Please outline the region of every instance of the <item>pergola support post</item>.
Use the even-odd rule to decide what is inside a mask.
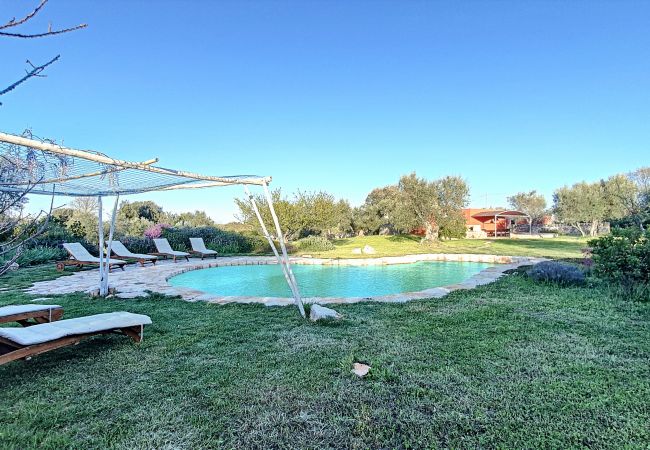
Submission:
[[[291,290],[293,296],[296,301],[297,306],[302,316],[305,317],[304,309],[297,286],[292,281],[286,266],[277,249],[258,209],[257,204],[254,198],[251,194],[247,186],[244,186],[244,190],[249,199],[255,214],[260,224],[262,231],[268,242],[278,262],[282,269],[285,279]]]
[[[119,198],[119,195],[116,195],[109,230],[109,238],[106,247],[104,268],[103,285],[101,291],[101,295],[106,296],[109,291],[109,283],[110,261],[110,257],[112,249],[112,245],[116,221]]]
[[[119,195],[116,195],[109,231],[109,236],[106,249],[104,248],[105,240],[103,222],[103,207],[102,196],[98,196],[98,223],[99,257],[100,262],[99,265],[100,280],[99,287],[99,295],[104,296],[108,295],[109,287],[110,257],[118,207]]]
[[[282,252],[290,286],[293,285],[294,298],[300,313],[303,318],[306,316],[296,280],[291,268],[289,259],[279,221],[274,208],[271,194],[270,193],[267,182],[263,182],[263,187],[265,195],[275,227],[277,236]]]
[[[100,259],[99,268],[99,296],[106,295],[103,293],[104,279],[105,274],[104,269],[104,238],[103,219],[102,196],[98,196],[98,221],[99,261]]]

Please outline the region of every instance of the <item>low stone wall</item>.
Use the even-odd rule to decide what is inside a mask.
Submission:
[[[196,260],[174,263],[170,261],[161,261],[155,266],[140,267],[136,265],[129,266],[125,271],[116,271],[110,273],[110,284],[117,292],[116,296],[122,298],[131,298],[147,296],[149,292],[181,297],[187,301],[204,301],[217,304],[238,303],[258,303],[270,306],[282,306],[295,304],[293,298],[231,296],[221,296],[187,288],[170,286],[167,280],[172,277],[188,271],[217,267],[239,265],[255,265],[278,264],[274,257],[223,257],[215,260]],[[303,299],[306,303],[337,304],[367,301],[384,302],[403,302],[417,299],[438,298],[458,289],[468,289],[493,282],[502,276],[504,272],[524,265],[532,265],[544,260],[540,258],[468,254],[423,254],[392,257],[347,259],[331,259],[296,257],[291,259],[292,264],[319,265],[343,265],[358,266],[400,264],[406,264],[421,261],[456,261],[492,263],[497,265],[488,268],[460,283],[413,292],[371,297],[316,297]],[[91,292],[97,289],[98,278],[96,271],[81,271],[71,275],[37,283],[25,290],[28,294],[39,295],[54,295],[78,292]]]

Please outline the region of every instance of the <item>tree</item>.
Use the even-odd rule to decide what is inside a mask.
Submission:
[[[128,200],[124,200],[119,207],[117,220],[142,219],[157,223],[163,218],[163,208],[152,201],[141,201],[129,202]]]
[[[607,218],[611,209],[608,203],[605,192],[601,183],[593,183],[579,182],[570,187],[565,186],[555,191],[554,196],[554,211],[560,221],[568,224],[574,227],[580,232],[582,236],[586,236],[587,233],[583,227],[585,223],[590,223],[589,235],[594,237],[597,233],[598,225]]]
[[[399,204],[399,191],[397,185],[392,185],[374,189],[367,196],[363,205],[355,209],[354,214],[353,224],[355,231],[361,231],[365,233],[376,234],[383,228],[394,229],[395,225],[394,223]]]
[[[509,206],[514,209],[525,213],[530,216],[531,220],[536,223],[540,223],[546,214],[547,210],[546,211],[547,206],[546,201],[543,195],[539,194],[534,190],[527,192],[520,192],[507,198]]]
[[[60,29],[52,29],[51,23],[47,31],[39,33],[27,33],[19,31],[14,31],[16,27],[20,27],[27,23],[37,15],[49,0],[41,0],[37,7],[20,19],[13,18],[2,24],[0,22],[0,37],[26,39],[32,39],[58,35],[78,30],[86,27],[86,24],[82,24],[72,27]],[[0,90],[0,96],[7,94],[26,81],[34,77],[46,77],[42,73],[51,65],[60,59],[60,54],[43,64],[39,65],[34,65],[28,59],[26,62],[29,67],[26,71],[25,75],[5,88]]]
[[[217,224],[203,211],[197,211],[191,212],[184,212],[179,214],[175,214],[173,218],[170,222],[177,227],[213,227]]]
[[[275,190],[271,192],[274,207],[286,241],[290,241],[310,235],[327,235],[345,232],[350,229],[351,219],[351,208],[346,201],[337,201],[331,194],[324,192],[297,192],[291,200],[283,197],[280,190]],[[239,209],[238,220],[247,224],[255,230],[259,227],[257,218],[248,198],[234,200]],[[258,206],[260,214],[270,234],[275,230],[269,208],[263,195],[259,194],[253,196]]]
[[[462,216],[462,208],[468,204],[469,188],[462,178],[454,176],[448,176],[438,180],[430,181],[419,177],[414,173],[401,177],[398,186],[399,194],[399,206],[395,215],[395,224],[397,229],[406,232],[419,228],[425,229],[425,240],[434,240],[440,237],[459,237],[464,236],[465,228]]]
[[[71,208],[75,211],[92,214],[97,214],[99,209],[99,203],[97,197],[76,197],[71,203]]]
[[[42,162],[41,153],[37,151],[27,153],[23,153],[20,146],[6,143],[0,143],[0,179],[5,187],[0,192],[0,275],[6,273],[20,256],[28,243],[43,233],[48,225],[52,210],[53,196],[49,211],[42,211],[35,215],[24,215],[24,207],[27,202],[27,196],[41,179]],[[49,167],[59,168],[62,162],[55,158],[48,161]],[[31,133],[27,130],[23,135],[31,137]]]
[[[462,209],[467,206],[469,197],[469,188],[466,182],[462,178],[455,176],[448,176],[434,182],[434,187],[437,194],[437,204],[438,204],[436,221],[439,227],[439,236],[443,238],[460,238],[465,237],[466,231],[465,219],[462,213]]]
[[[625,174],[617,174],[601,182],[603,188],[609,197],[613,207],[617,208],[620,215],[629,217],[642,231],[644,228],[644,224],[650,215],[650,167],[644,167]]]

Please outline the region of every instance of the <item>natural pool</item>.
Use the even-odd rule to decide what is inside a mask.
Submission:
[[[495,264],[476,262],[423,261],[405,264],[354,266],[348,265],[291,265],[303,297],[372,297],[418,291],[458,283]],[[167,281],[173,286],[190,288],[213,294],[224,296],[285,297],[292,296],[279,265],[249,265],[217,267],[191,271],[172,277]]]

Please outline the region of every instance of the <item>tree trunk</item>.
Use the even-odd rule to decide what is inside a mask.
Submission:
[[[586,234],[582,228],[579,222],[576,222],[576,223],[572,225],[580,232],[582,237],[586,236]]]
[[[597,236],[598,227],[599,223],[597,220],[593,220],[595,221],[592,221],[590,229],[590,236],[594,237]]]
[[[429,241],[433,241],[438,239],[438,228],[433,225],[434,224],[428,223],[426,224],[425,233],[425,239]]]

